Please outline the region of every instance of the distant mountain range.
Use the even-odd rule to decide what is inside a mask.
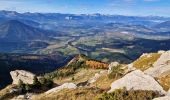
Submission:
[[[28,13],[30,12],[24,13],[20,13],[13,11],[6,11],[2,10],[4,11],[0,11],[0,18],[17,19],[24,19],[36,21],[39,20],[37,21],[43,22],[53,20],[79,20],[84,21],[82,20],[90,21],[88,20],[95,21],[108,21],[106,22],[113,21],[117,21],[121,22],[125,21],[139,23],[143,23],[147,22],[148,23],[150,21],[165,21],[170,20],[170,18],[168,17],[151,16],[139,17],[141,16],[132,16],[116,15],[109,15],[97,14],[99,13],[95,14],[69,14],[53,13]]]

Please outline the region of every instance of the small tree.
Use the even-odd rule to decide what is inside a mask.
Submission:
[[[39,80],[41,84],[42,87],[51,88],[52,87],[54,83],[53,82],[49,77],[49,79],[44,77],[41,77]]]
[[[32,89],[31,85],[27,84],[25,84],[25,90],[28,92],[32,90]]]
[[[22,80],[19,80],[18,83],[18,88],[20,88],[22,93],[26,92],[25,91],[25,85]]]
[[[38,89],[39,88],[41,87],[41,84],[38,80],[36,76],[35,76],[33,80],[33,87]]]
[[[48,79],[47,78],[45,86],[49,88],[52,88],[54,83],[53,82],[52,80]]]
[[[74,77],[72,77],[72,81],[76,80],[74,78]]]

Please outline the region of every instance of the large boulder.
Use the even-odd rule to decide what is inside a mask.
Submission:
[[[77,88],[76,84],[72,83],[64,83],[63,85],[59,86],[47,91],[47,92],[44,93],[49,94],[55,92],[59,92],[60,90],[67,89],[76,89]]]
[[[145,71],[145,73],[146,73],[154,77],[162,77],[166,76],[170,74],[170,51],[165,51],[167,52],[157,52],[162,54],[161,55],[159,59],[152,65],[154,66],[150,68]]]
[[[134,70],[136,71],[133,71],[127,74],[122,78],[118,80],[117,80],[111,84],[111,91],[110,89],[109,93],[114,91],[116,89],[121,89],[125,87],[128,90],[132,90],[130,89],[137,90],[148,90],[157,91],[161,93],[161,94],[165,94],[166,93],[156,80],[152,77],[143,73],[143,72],[139,70]]]
[[[13,84],[18,84],[19,82],[20,81],[21,81],[26,84],[33,84],[34,79],[35,75],[35,74],[32,73],[27,71],[21,70],[14,70],[16,71],[11,71],[10,74],[13,80]]]

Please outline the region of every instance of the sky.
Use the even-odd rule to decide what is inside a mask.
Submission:
[[[0,0],[0,10],[4,10],[22,12],[34,12],[53,13],[63,13],[82,14],[91,14],[96,13],[107,14],[114,15],[112,14],[121,15],[125,15],[144,16],[170,16],[170,0]]]

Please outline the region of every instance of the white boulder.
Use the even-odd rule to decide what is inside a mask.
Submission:
[[[49,90],[46,92],[44,93],[49,94],[55,92],[59,92],[60,90],[67,89],[76,89],[77,88],[76,84],[72,83],[65,83],[62,85]]]
[[[35,74],[32,73],[27,71],[21,70],[14,70],[16,71],[11,71],[10,74],[13,80],[13,84],[18,84],[20,80],[24,83],[27,84],[33,84],[34,79],[35,75]]]
[[[139,70],[134,70],[136,71],[133,71],[127,74],[122,78],[118,80],[117,80],[111,84],[111,90],[108,92],[112,92],[116,89],[121,89],[125,87],[128,90],[132,90],[130,89],[137,90],[148,90],[157,91],[161,93],[162,94],[166,94],[166,93],[156,80],[152,77],[143,73],[143,72]]]

